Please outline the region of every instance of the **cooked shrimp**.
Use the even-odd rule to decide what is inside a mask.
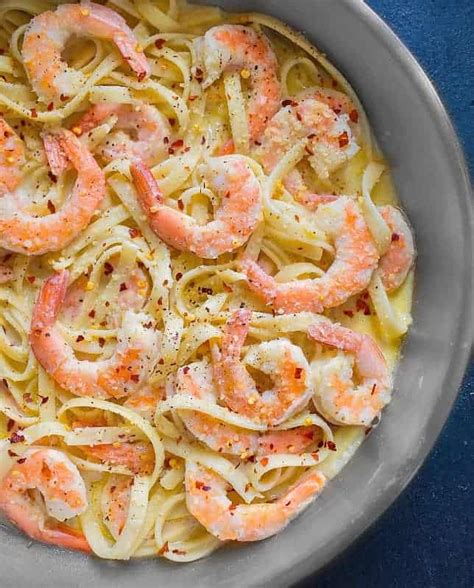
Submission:
[[[20,138],[5,120],[0,115],[0,197],[14,190],[18,185],[22,177],[22,167],[25,162],[25,150],[23,142]]]
[[[119,476],[110,476],[103,490],[101,497],[101,506],[103,522],[115,540],[119,537],[125,525],[127,519],[131,493],[132,478]]]
[[[118,158],[141,159],[148,165],[153,165],[167,156],[168,148],[165,141],[170,135],[170,125],[167,118],[154,107],[146,104],[103,104],[93,105],[76,124],[75,129],[83,134],[90,131],[109,117],[113,115],[117,118],[114,129],[99,146],[96,151],[106,161],[111,161]]]
[[[148,385],[146,385],[130,395],[124,403],[123,406],[130,408],[147,420],[151,422],[153,421],[156,409],[157,403],[164,398],[165,392],[163,388],[154,388]]]
[[[277,311],[290,312],[311,311],[319,313],[325,309],[338,306],[354,295],[364,290],[368,285],[379,260],[377,249],[359,207],[351,198],[342,196],[334,202],[319,207],[314,219],[321,230],[325,231],[328,237],[334,239],[335,257],[330,267],[322,277],[295,281],[286,283],[279,283],[271,276],[264,272],[258,263],[248,258],[243,258],[240,263],[242,271],[246,273],[250,288]]]
[[[316,427],[312,426],[295,428],[290,430],[267,431],[262,433],[250,431],[225,423],[205,414],[190,410],[181,410],[180,416],[188,430],[199,440],[215,451],[226,454],[237,455],[243,459],[255,455],[267,455],[281,453],[299,454],[317,440]],[[203,367],[202,364],[192,364],[179,369],[177,374],[175,393],[199,399],[207,400],[211,404],[215,404],[217,400],[217,395],[212,376],[212,370],[207,366]]]
[[[289,149],[300,140],[307,138],[309,142],[307,148],[309,162],[318,176],[324,180],[334,171],[356,154],[360,150],[351,130],[359,116],[348,96],[333,90],[312,88],[304,91],[292,99],[282,102],[285,106],[275,115],[267,126],[260,141],[261,145],[255,149],[255,155],[261,162],[266,172],[270,173]],[[312,208],[331,201],[335,197],[312,194],[305,184],[299,170],[293,169],[284,180],[284,184],[296,200]]]
[[[390,400],[392,384],[389,370],[381,350],[370,336],[356,332],[336,324],[322,322],[308,328],[308,335],[320,343],[331,346],[354,355],[353,359],[340,355],[328,361],[323,360],[316,370],[315,401],[318,411],[330,422],[346,425],[369,425]],[[356,387],[353,381],[353,364],[362,382]]]
[[[180,250],[189,251],[202,258],[213,259],[224,253],[232,251],[242,246],[248,239],[262,219],[262,200],[260,183],[244,158],[237,156],[218,157],[210,159],[205,167],[204,176],[210,188],[215,190],[221,199],[221,206],[216,210],[214,220],[205,225],[199,225],[196,220],[182,212],[164,204],[163,197],[156,181],[148,168],[142,163],[132,163],[131,171],[137,190],[139,201],[149,220],[151,227],[163,241]]]
[[[77,171],[77,178],[71,194],[66,202],[59,211],[40,217],[30,215],[20,210],[5,218],[0,218],[0,246],[11,251],[22,253],[28,255],[38,255],[48,252],[60,250],[76,237],[88,224],[93,214],[104,198],[106,189],[104,175],[93,157],[85,146],[80,143],[75,135],[69,131],[63,130],[53,137],[50,137],[45,145],[50,152],[62,151]]]
[[[392,206],[385,206],[380,208],[380,212],[392,232],[392,239],[388,250],[380,260],[379,267],[380,276],[385,289],[390,292],[399,288],[405,280],[409,271],[413,266],[416,254],[413,235],[409,225],[406,219],[400,210]]]
[[[265,539],[279,532],[296,516],[316,498],[325,486],[326,480],[324,475],[314,470],[310,470],[303,474],[277,501],[270,503],[244,504],[234,505],[227,496],[227,486],[225,481],[213,472],[195,463],[187,461],[186,466],[185,482],[186,492],[186,502],[189,512],[212,534],[222,541],[232,540],[245,542]]]
[[[50,277],[44,282],[33,311],[30,340],[34,354],[40,363],[61,387],[80,396],[92,396],[96,398],[117,398],[129,395],[140,387],[152,371],[158,358],[158,354],[160,337],[152,327],[152,317],[144,313],[126,312],[117,337],[118,343],[115,351],[109,359],[98,361],[78,360],[62,334],[56,322],[67,289],[68,271],[63,271]]]
[[[31,20],[25,33],[22,49],[23,60],[29,79],[39,99],[46,103],[60,104],[63,100],[76,95],[86,80],[83,73],[68,66],[62,57],[62,53],[69,38],[75,35],[107,40],[114,43],[137,76],[140,81],[149,75],[150,68],[145,55],[140,49],[136,38],[124,19],[112,9],[92,2],[85,1],[80,4],[67,4],[59,6],[55,11],[44,12]]]
[[[309,365],[301,349],[286,339],[278,339],[262,343],[251,348],[246,355],[244,364],[240,359],[241,351],[249,329],[251,314],[250,310],[238,310],[232,315],[227,324],[220,351],[214,349],[213,358],[214,377],[222,400],[227,404],[230,409],[249,418],[272,425],[276,425],[284,421],[306,405],[312,394],[309,373]],[[245,365],[261,371],[269,376],[275,383],[273,388],[260,393]]]
[[[31,448],[25,452],[0,483],[0,508],[10,520],[32,538],[48,543],[82,551],[90,552],[91,550],[85,537],[78,531],[65,525],[53,524],[48,517],[60,522],[79,515],[87,509],[87,494],[84,482],[76,466],[68,457],[58,450],[47,448]],[[30,497],[30,490],[38,490],[44,499],[44,506]]]
[[[240,71],[242,77],[249,79],[250,95],[247,105],[249,132],[250,140],[254,141],[261,135],[267,123],[279,108],[279,104],[281,88],[277,75],[278,63],[272,48],[265,36],[256,33],[252,28],[236,25],[222,25],[209,29],[201,40],[201,50],[206,76],[203,87],[207,88],[219,78],[225,71]]]
[[[133,474],[150,474],[153,469],[155,456],[152,445],[149,443],[139,441],[137,442],[119,442],[112,444],[104,444],[89,446],[79,446],[82,451],[88,456],[96,459],[103,463],[123,466],[129,469]]]

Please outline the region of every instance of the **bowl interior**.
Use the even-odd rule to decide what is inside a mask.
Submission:
[[[448,118],[431,85],[414,60],[393,34],[363,3],[350,0],[294,0],[290,2],[275,0],[222,0],[214,2],[231,11],[260,11],[276,16],[304,33],[315,45],[324,50],[351,82],[365,106],[382,149],[391,165],[400,199],[414,227],[418,249],[414,320],[398,370],[394,398],[377,430],[370,436],[343,472],[333,481],[315,504],[278,536],[263,542],[224,549],[202,561],[184,565],[176,565],[162,560],[125,563],[106,562],[30,542],[10,527],[1,527],[0,564],[4,585],[21,585],[75,586],[96,583],[101,586],[127,587],[137,580],[141,586],[243,586],[266,585],[285,586],[322,566],[354,540],[401,492],[430,450],[450,410],[469,354],[472,332],[472,228],[469,184],[460,149]]]

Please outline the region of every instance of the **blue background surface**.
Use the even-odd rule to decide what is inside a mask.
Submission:
[[[383,517],[353,546],[316,577],[302,583],[300,588],[312,586],[319,588],[472,588],[474,584],[474,495],[474,443],[472,433],[474,429],[474,362],[467,373],[455,407],[433,452],[409,487]],[[367,0],[368,4],[388,23],[417,58],[433,81],[450,113],[464,147],[472,178],[474,170],[474,0]]]

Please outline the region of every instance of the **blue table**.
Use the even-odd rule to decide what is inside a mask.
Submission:
[[[474,584],[474,508],[473,499],[474,471],[473,412],[474,402],[474,362],[467,373],[454,410],[434,450],[414,481],[385,515],[348,551],[317,576],[301,585],[323,588],[472,588]],[[452,117],[464,146],[471,172],[474,176],[474,0],[366,0],[368,4],[382,16],[415,55],[435,83]]]

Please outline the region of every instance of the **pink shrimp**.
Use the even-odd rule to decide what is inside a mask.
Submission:
[[[117,476],[110,476],[103,490],[101,497],[101,507],[104,523],[114,539],[117,540],[122,532],[127,520],[133,479],[129,477]]]
[[[402,212],[398,209],[392,206],[385,206],[380,208],[380,212],[392,232],[392,239],[388,250],[380,260],[379,267],[379,271],[382,282],[386,290],[390,292],[399,288],[405,280],[410,270],[413,266],[416,254],[413,235],[409,225]]]
[[[345,95],[334,90],[318,88],[311,88],[290,99],[283,101],[283,108],[275,115],[267,126],[260,141],[261,145],[254,150],[255,156],[261,161],[266,173],[270,173],[289,149],[301,139],[307,138],[309,143],[306,149],[309,155],[308,161],[320,179],[327,179],[330,174],[355,155],[359,149],[352,132],[357,129],[358,114],[351,100]],[[307,188],[299,171],[294,168],[285,179],[284,184],[297,201],[313,209],[320,204],[331,202],[336,197],[329,195],[314,194]]]
[[[142,163],[132,163],[131,171],[137,190],[138,199],[149,220],[151,227],[162,240],[180,250],[189,251],[202,258],[213,259],[224,253],[232,251],[240,247],[246,242],[263,218],[261,189],[260,183],[244,158],[237,156],[211,158],[205,169],[205,177],[210,187],[216,190],[221,199],[221,205],[216,211],[214,220],[203,226],[199,225],[196,220],[182,212],[164,204],[162,194],[150,170]]]
[[[79,515],[87,509],[87,494],[84,482],[75,464],[64,454],[58,450],[47,448],[32,448],[27,450],[17,462],[8,472],[0,483],[0,508],[10,520],[32,538],[48,543],[72,549],[90,552],[89,544],[81,532],[65,525],[61,525],[56,521],[62,521]],[[30,497],[29,492],[38,489],[44,500],[44,507]],[[55,520],[54,525],[48,518]]]
[[[322,322],[311,326],[308,330],[309,336],[320,343],[331,346],[354,355],[354,361],[344,355],[323,362],[316,370],[315,401],[318,411],[328,420],[336,424],[368,426],[390,400],[392,385],[391,377],[384,357],[379,347],[370,336],[356,332],[336,324]],[[353,363],[361,380],[360,384],[356,387],[353,381]]]
[[[74,35],[91,37],[110,41],[114,43],[137,76],[140,81],[150,74],[149,64],[132,31],[122,17],[110,8],[92,2],[84,1],[79,4],[67,4],[58,6],[56,10],[44,12],[31,20],[26,30],[21,52],[26,70],[31,83],[40,100],[47,103],[59,104],[70,97],[75,96],[86,81],[84,74],[68,66],[62,57],[62,53],[69,38]]]
[[[270,503],[244,504],[234,505],[227,496],[227,484],[223,479],[211,471],[191,461],[187,461],[185,477],[186,502],[189,512],[212,534],[222,541],[234,540],[244,542],[262,540],[278,533],[319,495],[326,483],[326,477],[318,471],[310,470],[304,474],[280,497],[274,502]]]
[[[146,385],[130,395],[124,403],[124,406],[131,409],[150,422],[153,422],[156,409],[157,403],[165,397],[165,389],[160,387],[154,389],[151,385]]]
[[[318,440],[316,427],[312,426],[299,427],[292,429],[261,432],[250,431],[222,422],[208,415],[192,410],[180,410],[180,417],[189,431],[199,440],[215,451],[226,454],[237,455],[243,459],[255,455],[261,456],[282,453],[299,454]],[[211,404],[216,404],[217,396],[212,377],[212,371],[209,366],[197,363],[181,368],[177,372],[175,393],[193,398],[206,400]]]
[[[245,357],[247,365],[255,369],[259,369],[275,381],[275,387],[260,394],[253,379],[240,359],[241,351],[249,330],[251,314],[250,310],[237,310],[228,321],[222,342],[221,351],[214,349],[213,356],[214,377],[222,400],[228,405],[230,409],[249,418],[275,426],[287,419],[305,406],[313,393],[309,376],[309,365],[301,349],[286,339],[278,339],[262,343],[250,350]]]
[[[87,456],[96,459],[101,462],[113,465],[123,466],[127,468],[134,474],[146,475],[151,473],[153,469],[155,458],[155,454],[153,448],[150,443],[140,441],[136,442],[125,442],[110,444],[105,444],[86,446],[78,446]]]
[[[151,326],[153,322],[152,317],[144,313],[126,312],[118,337],[118,343],[115,351],[109,359],[98,361],[78,360],[56,324],[57,318],[67,290],[68,272],[63,271],[50,277],[44,282],[34,308],[31,326],[30,341],[33,352],[40,363],[61,387],[80,396],[92,396],[98,398],[117,398],[128,395],[139,388],[152,372],[158,358],[160,336]]]
[[[250,288],[269,305],[277,311],[290,312],[310,311],[319,313],[325,309],[339,306],[349,298],[362,291],[368,286],[379,259],[379,254],[358,205],[351,198],[341,196],[334,203],[319,206],[314,220],[327,235],[334,240],[335,256],[331,265],[323,276],[313,279],[298,280],[286,283],[279,283],[271,276],[264,272],[257,262],[245,257],[240,262],[241,270],[246,273]]]
[[[66,202],[59,211],[40,217],[30,215],[20,210],[6,217],[0,219],[0,246],[12,251],[29,255],[38,255],[53,251],[59,251],[77,236],[79,232],[87,226],[93,214],[101,203],[105,193],[105,176],[86,147],[80,143],[75,135],[69,131],[64,130],[53,136],[49,136],[45,143],[52,161],[57,161],[61,151],[77,171],[77,178],[71,194]]]
[[[0,118],[0,197],[16,189],[22,178],[22,167],[25,162],[25,149],[22,141],[15,132],[1,116]]]
[[[209,29],[200,41],[201,54],[203,58],[206,76],[203,87],[207,88],[219,78],[225,71],[240,71],[243,78],[248,78],[251,92],[247,107],[249,132],[250,140],[255,141],[262,133],[267,123],[278,109],[281,91],[280,84],[277,76],[278,64],[274,51],[265,36],[256,33],[252,28],[236,25],[222,25]]]
[[[161,161],[168,156],[168,147],[165,141],[170,137],[171,128],[167,118],[154,107],[147,104],[97,104],[91,107],[81,119],[74,126],[75,131],[82,134],[87,133],[112,115],[117,116],[117,121],[112,131],[96,151],[105,161],[109,162],[118,158],[125,157],[132,160],[141,159],[149,166]]]

